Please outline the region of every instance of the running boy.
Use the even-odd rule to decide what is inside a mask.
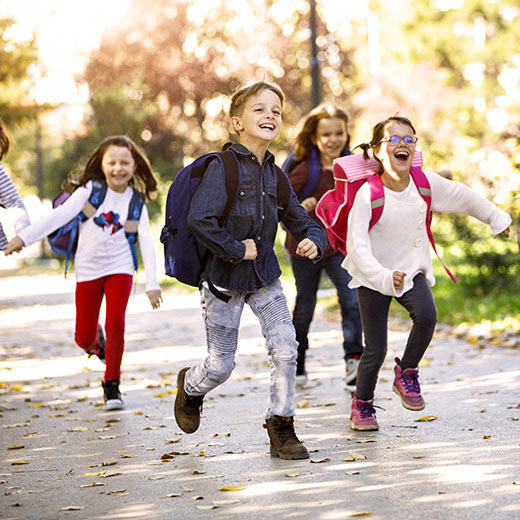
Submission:
[[[280,132],[284,95],[278,86],[264,82],[258,82],[239,90],[232,96],[229,114],[232,126],[239,138],[239,143],[230,146],[237,159],[241,173],[240,187],[225,224],[221,227],[218,223],[227,199],[224,172],[216,159],[210,163],[190,206],[189,224],[194,234],[211,252],[201,289],[201,305],[206,329],[208,356],[196,366],[183,368],[177,378],[178,391],[175,403],[175,417],[180,428],[188,434],[198,430],[204,395],[228,379],[235,365],[239,324],[244,304],[248,304],[260,321],[270,362],[271,385],[265,424],[270,439],[271,455],[286,459],[308,458],[308,452],[295,435],[293,421],[295,410],[294,396],[297,344],[290,314],[279,278],[281,271],[273,249],[278,224],[277,191],[277,170],[273,156],[267,149]],[[291,190],[289,204],[282,221],[298,241],[298,254],[318,262],[327,243],[325,233],[306,213]]]

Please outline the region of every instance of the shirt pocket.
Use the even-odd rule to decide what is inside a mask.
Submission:
[[[257,187],[254,185],[241,185],[237,193],[235,200],[235,207],[233,212],[233,216],[242,217],[252,217],[256,215],[257,211],[257,199],[256,201]]]

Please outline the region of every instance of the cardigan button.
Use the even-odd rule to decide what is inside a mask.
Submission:
[[[417,228],[421,230],[422,229],[424,228],[425,224],[425,222],[424,221],[420,221],[418,224]]]
[[[419,238],[415,240],[414,245],[416,248],[420,248],[421,247],[423,243],[422,239]]]
[[[426,208],[427,208],[426,204],[421,204],[418,209],[418,210],[420,213],[424,213],[426,212]]]

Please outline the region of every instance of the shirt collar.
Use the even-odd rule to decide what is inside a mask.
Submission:
[[[232,150],[241,155],[250,157],[254,155],[248,148],[243,145],[239,143],[233,143],[230,147]],[[268,149],[265,154],[264,163],[270,161],[268,162],[274,163],[274,156]]]

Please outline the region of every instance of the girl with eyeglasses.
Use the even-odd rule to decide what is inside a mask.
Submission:
[[[387,353],[387,323],[389,306],[393,298],[409,312],[413,325],[401,359],[395,358],[393,390],[398,394],[404,407],[411,410],[422,410],[425,406],[418,379],[418,366],[432,338],[437,320],[437,313],[430,287],[435,282],[426,227],[427,206],[410,175],[410,170],[418,139],[411,121],[404,117],[394,116],[380,122],[373,128],[371,142],[360,145],[366,158],[370,149],[379,163],[379,171],[384,189],[384,210],[378,222],[369,231],[369,224],[372,214],[369,184],[365,183],[358,191],[349,218],[347,241],[348,254],[342,265],[352,276],[351,288],[357,288],[358,300],[365,339],[365,346],[358,368],[356,390],[353,396],[350,425],[353,430],[378,430],[373,400],[378,374]],[[431,191],[431,210],[441,212],[452,212],[470,215],[489,225],[495,238],[499,235],[509,236],[510,216],[464,184],[447,179],[435,172],[425,172]]]

